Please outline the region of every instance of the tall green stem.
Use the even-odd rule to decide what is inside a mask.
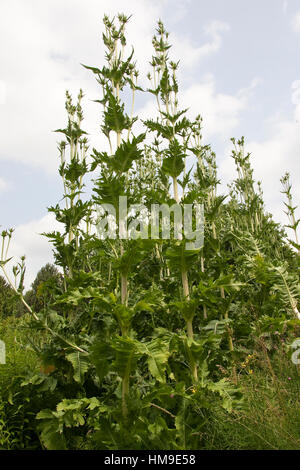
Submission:
[[[181,274],[182,278],[183,291],[185,300],[189,301],[190,299],[188,275],[186,270],[182,270]],[[195,361],[193,357],[192,356],[191,352],[189,352],[190,360],[190,364],[193,380],[195,382],[197,382],[198,378],[197,366]],[[194,335],[193,328],[192,319],[190,319],[186,321],[187,334],[189,339],[193,341]]]

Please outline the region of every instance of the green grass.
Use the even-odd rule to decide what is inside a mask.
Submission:
[[[16,319],[12,317],[8,317],[0,321],[0,339],[6,343],[6,364],[0,364],[0,449],[19,449],[30,448],[30,440],[35,440],[33,431],[35,418],[34,413],[31,413],[31,406],[29,397],[25,396],[20,385],[22,379],[28,371],[39,367],[38,359],[35,353],[31,350],[23,346],[22,342],[25,335],[26,317],[22,319]]]
[[[238,370],[238,380],[245,397],[245,403],[242,411],[234,412],[230,414],[218,408],[214,411],[204,432],[202,441],[204,448],[222,450],[267,450],[300,449],[300,368],[292,363],[283,347],[278,349],[271,355],[267,355],[266,350],[255,351],[244,368],[240,363]],[[18,449],[39,448],[39,443],[35,430],[35,419],[36,411],[30,399],[24,392],[20,384],[22,379],[30,369],[39,369],[39,362],[35,352],[22,347],[22,341],[25,337],[24,328],[27,319],[18,319],[8,318],[0,322],[0,338],[5,341],[7,349],[7,364],[0,366],[0,449]]]
[[[0,320],[0,339],[6,343],[6,364],[0,365],[0,394],[4,393],[11,381],[12,377],[16,377],[20,374],[24,374],[26,370],[33,367],[37,367],[38,361],[36,354],[32,350],[32,349],[25,346],[24,336],[26,335],[26,326],[27,320],[25,316],[23,319],[11,317],[8,317],[3,320]]]
[[[295,450],[300,449],[300,373],[299,366],[294,365],[284,351],[280,348],[269,361],[265,353],[256,354],[256,358],[251,366],[252,374],[243,373],[239,375],[239,382],[245,397],[245,408],[241,411],[230,415],[218,409],[213,416],[205,435],[206,448],[211,449],[246,450]]]

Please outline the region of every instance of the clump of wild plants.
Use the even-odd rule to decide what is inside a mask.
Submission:
[[[271,352],[268,348],[278,332],[292,336],[294,327],[298,325],[299,279],[295,254],[284,239],[282,230],[265,211],[261,186],[255,184],[249,155],[245,151],[245,141],[232,139],[237,176],[226,195],[218,194],[217,158],[211,147],[202,141],[202,116],[190,117],[187,110],[180,107],[177,71],[179,64],[170,58],[169,34],[160,20],[154,36],[149,89],[143,91],[138,82],[139,75],[133,49],[127,49],[126,29],[129,18],[121,14],[116,18],[104,17],[103,41],[106,49],[104,65],[96,66],[83,65],[96,79],[102,96],[95,102],[101,111],[101,131],[106,138],[106,148],[90,148],[83,122],[84,95],[81,89],[75,103],[68,91],[66,95],[67,124],[56,131],[64,137],[58,144],[63,193],[62,202],[48,209],[62,225],[62,230],[44,234],[53,245],[55,261],[63,273],[61,282],[48,287],[50,295],[38,311],[24,299],[23,286],[25,270],[24,258],[13,271],[15,282],[10,278],[7,268],[12,230],[2,233],[1,267],[8,282],[30,315],[31,344],[42,363],[41,370],[29,375],[22,383],[22,388],[42,399],[51,396],[48,408],[42,406],[36,417],[36,429],[43,447],[50,449],[92,448],[99,449],[197,449],[205,447],[205,431],[210,418],[223,412],[237,414],[243,407],[241,392],[241,365],[261,341],[268,359]],[[164,204],[169,208],[175,204],[182,210],[184,204],[196,203],[205,207],[204,246],[188,249],[189,240],[177,227],[175,214],[171,219],[170,228],[177,237],[163,237],[159,224],[154,226],[157,237],[149,238],[152,227],[146,222],[137,226],[131,214],[125,223],[119,208],[121,198],[133,206],[142,202],[149,211],[153,204]],[[149,93],[157,104],[157,117],[139,121],[135,108],[136,93]],[[131,228],[137,236],[103,237],[100,231],[108,225],[107,211],[100,208],[114,207],[118,226],[123,236]],[[88,193],[85,184],[90,177],[93,182],[92,193]]]

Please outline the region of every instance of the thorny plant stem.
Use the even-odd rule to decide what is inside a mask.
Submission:
[[[20,298],[23,304],[31,315],[37,322],[41,323],[40,320],[36,314],[27,303],[22,295],[15,287],[11,280],[10,279],[3,265],[1,267],[5,277],[9,284],[15,292]],[[44,323],[42,323],[43,328],[51,334],[56,337],[63,341],[63,342],[71,347],[76,350],[84,354],[88,354],[88,352],[67,340],[60,335],[54,331],[47,325]]]
[[[171,115],[170,114],[170,108],[174,117],[177,110],[177,96],[174,92],[174,101],[172,104],[172,99],[169,91],[164,92],[163,100],[165,107],[167,116]],[[188,273],[186,269],[182,267],[181,270],[181,278],[183,290],[183,294],[186,301],[190,300],[189,284],[188,277]],[[198,379],[197,366],[193,358],[190,350],[189,349],[190,364],[193,381],[197,382]],[[173,175],[173,195],[176,202],[178,205],[180,203],[177,178]],[[186,326],[188,337],[192,341],[194,336],[193,329],[192,320],[186,321]],[[163,49],[161,71],[163,75],[167,67],[167,58],[166,49]],[[171,141],[175,138],[175,127],[174,122],[172,123],[173,129],[173,136],[168,139]],[[164,42],[164,34],[161,30],[160,35],[161,42]],[[170,125],[170,119],[166,118],[167,124]],[[155,84],[155,66],[154,68],[154,86]],[[173,79],[175,75],[175,71],[173,77]],[[182,240],[182,234],[181,237]]]
[[[124,377],[122,379],[122,410],[123,418],[126,419],[128,414],[127,401],[129,393],[130,380],[129,371],[130,370],[126,370]],[[121,273],[120,279],[121,283],[121,302],[123,305],[127,305],[128,297],[128,279],[127,274]],[[111,68],[113,67],[113,63],[118,61],[118,42],[117,38],[114,42],[113,49]],[[112,83],[112,84],[113,90],[113,94],[117,99],[118,103],[120,100],[120,82]],[[116,130],[116,140],[117,150],[121,144],[121,132]],[[121,325],[122,336],[127,336],[130,332]],[[134,94],[135,90],[133,88],[132,109],[132,116],[134,111]],[[124,250],[123,244],[121,241],[120,251],[120,255],[123,256]],[[111,153],[113,153],[111,141],[109,137],[109,142]],[[124,51],[124,47],[122,47],[121,53],[121,57],[123,57]],[[128,131],[128,140],[130,135],[130,128]]]

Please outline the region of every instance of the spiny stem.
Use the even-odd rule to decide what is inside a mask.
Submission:
[[[123,305],[127,305],[127,295],[128,283],[127,276],[123,274],[121,274],[121,302]]]
[[[16,288],[10,279],[4,267],[5,266],[1,266],[3,272],[9,284],[15,292],[20,298],[22,302],[28,311],[35,320],[36,321],[40,323],[40,320],[36,314],[27,303],[24,298]],[[67,340],[60,335],[54,331],[47,325],[44,323],[42,323],[43,328],[48,331],[54,336],[60,339],[66,344],[67,344],[74,349],[84,354],[88,354],[88,352]]]
[[[185,300],[189,301],[190,299],[189,286],[188,279],[188,275],[186,270],[182,270],[181,275],[182,275],[182,279],[183,291]],[[191,351],[189,351],[190,361],[190,365],[193,379],[196,383],[198,379],[197,367],[196,363],[192,355]],[[191,340],[193,340],[194,336],[193,328],[192,319],[186,321],[186,325],[188,337]]]
[[[176,177],[173,177],[173,186],[174,194],[174,198],[177,204],[179,204],[180,200],[179,202],[178,186],[178,183]]]
[[[170,412],[164,408],[157,405],[153,403],[150,403],[149,405],[156,408],[161,411],[162,411],[170,416],[174,419],[177,417]]]

